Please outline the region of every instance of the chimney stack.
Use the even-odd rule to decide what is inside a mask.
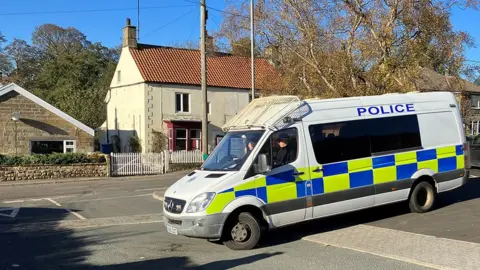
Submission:
[[[136,48],[137,46],[136,31],[136,27],[131,25],[131,23],[130,18],[127,18],[126,21],[126,25],[123,29],[123,34],[122,47],[127,47]]]

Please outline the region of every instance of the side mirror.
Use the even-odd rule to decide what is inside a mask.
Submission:
[[[265,173],[269,171],[270,171],[270,167],[268,166],[267,155],[265,154],[259,154],[257,161],[256,168],[256,173],[261,173],[259,174]]]

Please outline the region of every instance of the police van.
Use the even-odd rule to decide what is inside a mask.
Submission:
[[[226,134],[201,167],[180,179],[166,190],[164,200],[165,227],[169,233],[224,242],[229,249],[240,250],[252,249],[257,245],[261,236],[268,230],[300,222],[402,201],[407,201],[412,211],[422,213],[432,209],[438,194],[462,186],[468,179],[469,153],[458,105],[454,94],[445,92],[429,93],[412,93],[333,99],[319,99],[301,100],[294,96],[275,96],[255,99],[224,126]]]

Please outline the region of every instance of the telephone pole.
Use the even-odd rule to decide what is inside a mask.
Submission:
[[[254,0],[251,0],[250,5],[250,13],[251,21],[250,25],[251,29],[251,90],[252,102],[254,98],[255,100],[255,68],[254,49]]]
[[[200,27],[201,39],[200,43],[201,59],[201,80],[202,102],[202,129],[201,133],[202,137],[202,152],[204,161],[208,155],[208,131],[207,96],[207,85],[206,48],[206,7],[205,0],[200,0]]]
[[[138,0],[137,3],[137,40],[140,41],[140,0]]]

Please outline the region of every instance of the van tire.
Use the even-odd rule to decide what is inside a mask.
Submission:
[[[233,250],[249,250],[255,247],[258,243],[260,239],[262,233],[260,223],[256,217],[250,213],[246,212],[242,212],[236,217],[231,219],[229,223],[226,227],[224,241],[224,245]]]
[[[424,213],[432,210],[436,200],[437,194],[434,187],[429,182],[425,181],[421,181],[416,185],[414,186],[409,199],[409,206],[412,211],[418,213]]]

